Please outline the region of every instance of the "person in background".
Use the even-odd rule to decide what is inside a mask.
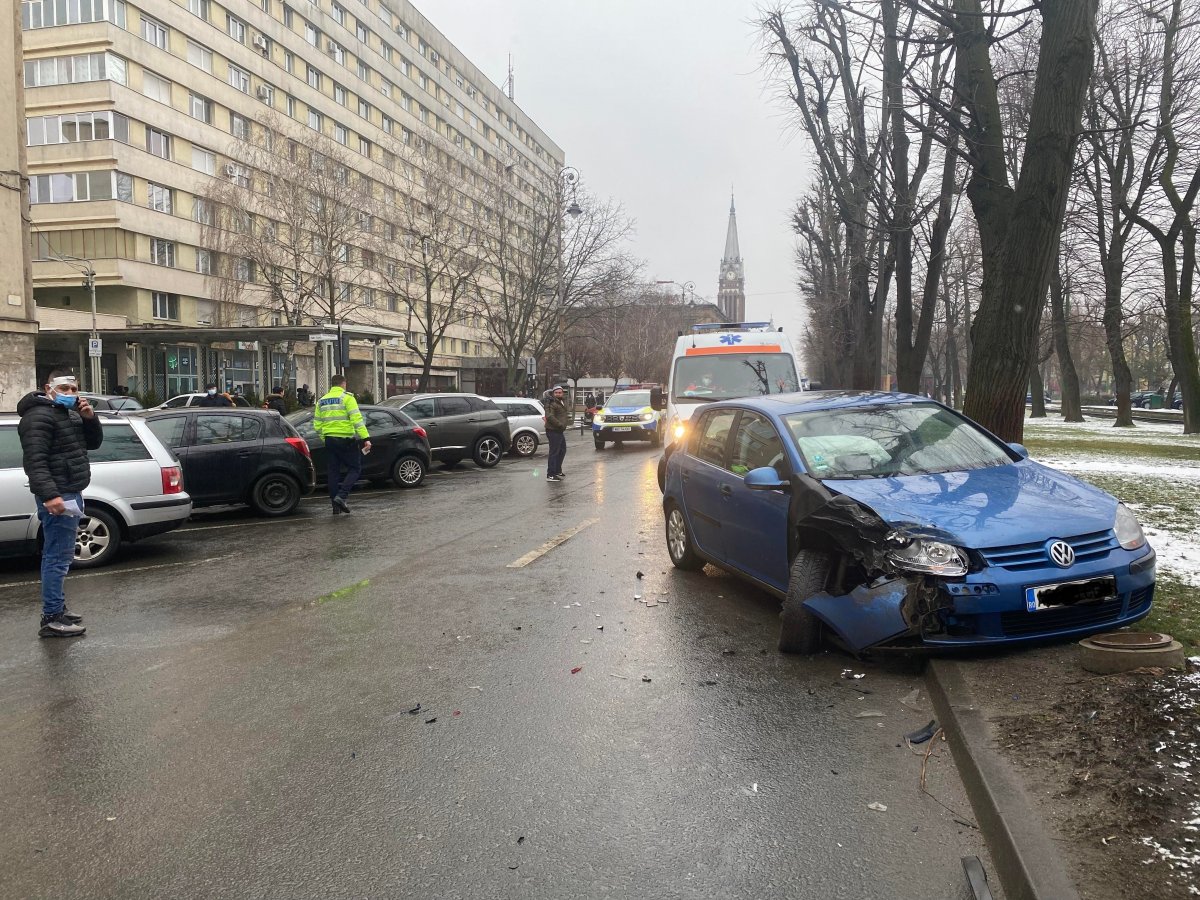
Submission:
[[[346,379],[344,375],[334,375],[331,380],[331,389],[317,402],[312,425],[324,441],[328,460],[327,483],[334,515],[352,512],[346,499],[361,475],[363,455],[370,452],[371,444],[363,416],[353,395],[346,390]]]
[[[218,394],[216,382],[213,382],[206,385],[206,395],[200,399],[196,405],[202,407],[233,407],[232,402],[224,395]]]
[[[549,445],[547,468],[547,481],[560,482],[564,476],[562,466],[566,452],[565,431],[570,428],[572,421],[571,411],[567,409],[564,398],[565,392],[562,385],[556,385],[552,390],[546,404],[546,432]]]
[[[313,401],[313,397],[308,385],[305,382],[297,391],[297,402],[302,407],[307,407],[312,405]]]
[[[88,451],[99,449],[103,440],[103,429],[86,398],[79,397],[75,375],[67,368],[56,368],[50,372],[43,391],[29,393],[19,401],[17,410],[21,417],[18,429],[24,471],[37,502],[37,514],[42,527],[41,587],[42,609],[39,637],[70,637],[83,635],[82,617],[68,612],[64,593],[65,579],[74,557],[79,522],[84,513],[83,491],[91,481]]]
[[[284,396],[284,390],[282,386],[276,384],[273,388],[271,393],[264,404],[264,408],[272,410],[282,416],[286,414],[286,402]]]

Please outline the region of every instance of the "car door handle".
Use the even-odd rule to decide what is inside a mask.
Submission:
[[[681,479],[685,481],[689,480],[690,476],[689,472],[686,470],[681,471]]]
[[[438,423],[434,421],[430,421],[424,424],[426,425],[424,427],[428,428],[431,427],[436,427]]]
[[[466,421],[469,423],[473,423],[479,421],[475,418],[470,418]]]
[[[733,493],[733,489],[731,485],[727,484],[722,484],[719,488],[720,493],[724,496],[729,498]]]
[[[254,455],[255,451],[247,449],[248,450],[242,450],[237,454],[241,457],[249,457]]]

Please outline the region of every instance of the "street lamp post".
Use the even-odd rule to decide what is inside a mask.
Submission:
[[[102,391],[101,357],[92,350],[100,339],[98,331],[96,296],[96,274],[92,261],[77,257],[51,254],[52,258],[67,264],[83,275],[82,286],[89,290],[91,317],[91,329],[89,337],[89,389],[96,394]]]
[[[672,280],[656,280],[655,285],[662,285],[673,284],[681,288],[681,301],[687,304],[687,298],[688,294],[695,295],[695,282],[689,281],[682,283]]]
[[[558,225],[557,281],[558,329],[559,361],[557,374],[561,377],[565,368],[565,354],[563,326],[565,310],[566,292],[563,269],[563,238],[564,222],[561,217],[562,206],[560,202],[560,219]],[[565,209],[565,213],[576,219],[583,211],[576,199],[576,186],[580,178],[578,170],[570,166],[564,166],[557,174],[564,187],[564,194],[569,187],[571,198]]]

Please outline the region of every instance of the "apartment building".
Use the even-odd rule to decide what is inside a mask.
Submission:
[[[204,199],[214,179],[253,179],[236,152],[238,141],[251,141],[267,113],[298,138],[313,128],[349,150],[364,174],[379,166],[385,147],[432,135],[483,170],[555,177],[563,162],[563,151],[408,2],[391,0],[22,0],[26,121],[32,219],[34,296],[43,325],[38,344],[39,370],[66,357],[84,366],[93,301],[81,275],[94,271],[95,310],[104,324],[125,323],[102,331],[102,389],[121,384],[162,397],[200,388],[210,378],[260,394],[274,383],[323,384],[322,344],[303,342],[320,323],[286,326],[249,265],[237,267],[236,277],[250,284],[226,304],[204,231],[210,212]],[[353,341],[350,381],[361,388],[393,392],[413,386],[420,366],[405,342],[420,342],[405,306],[365,285],[364,314],[342,324]],[[477,318],[451,327],[434,358],[434,386],[472,390],[494,355]],[[292,373],[280,342],[300,339]]]

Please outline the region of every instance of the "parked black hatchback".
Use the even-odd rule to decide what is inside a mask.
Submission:
[[[509,423],[504,413],[490,399],[467,393],[395,395],[381,402],[382,407],[401,410],[427,431],[433,458],[452,465],[470,456],[480,468],[493,468],[508,450],[511,440]]]
[[[263,516],[280,516],[294,513],[302,496],[311,492],[315,484],[314,470],[308,446],[292,425],[273,411],[233,408],[187,407],[167,410],[152,410],[141,413],[154,433],[180,459],[185,488],[192,497],[194,507],[245,502]]]
[[[363,459],[362,477],[377,485],[382,485],[390,479],[401,488],[415,488],[423,482],[430,463],[431,455],[426,430],[399,410],[367,405],[360,405],[372,446],[371,452]],[[327,457],[323,441],[313,426],[313,409],[301,409],[285,417],[308,443],[318,483],[326,481]]]

